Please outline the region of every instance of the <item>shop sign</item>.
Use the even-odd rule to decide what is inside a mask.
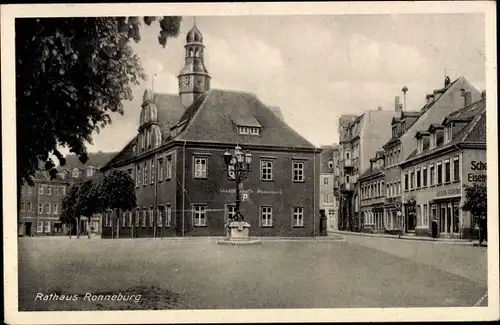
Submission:
[[[452,189],[442,190],[437,192],[436,197],[448,196],[455,195],[460,195],[461,193],[460,188],[454,188]]]
[[[467,176],[467,181],[471,183],[475,183],[479,182],[481,183],[486,182],[487,178],[487,174],[475,173],[468,173]],[[470,167],[471,171],[486,171],[487,169],[487,163],[480,161],[472,161]]]

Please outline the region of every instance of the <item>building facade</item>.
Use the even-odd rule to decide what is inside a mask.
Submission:
[[[60,222],[60,215],[62,211],[62,202],[68,191],[71,185],[91,179],[95,179],[99,174],[99,168],[109,161],[109,159],[117,153],[111,153],[98,152],[98,153],[88,153],[88,160],[85,165],[81,163],[76,155],[68,155],[65,157],[66,161],[64,168],[59,168],[55,179],[51,179],[47,171],[37,171],[33,177],[34,186],[25,185],[21,187],[20,210],[20,219],[19,236],[28,236],[67,235],[70,230],[67,225]],[[92,234],[100,234],[101,225],[100,220],[100,214],[93,217],[88,225],[86,217],[82,217],[79,229],[85,234],[89,229]],[[71,231],[76,235],[76,223]]]
[[[403,231],[411,233],[415,232],[416,226],[411,219],[406,219],[403,224],[402,204],[401,199],[403,191],[400,163],[406,159],[415,148],[415,136],[418,131],[424,129],[433,123],[439,123],[449,114],[458,108],[463,107],[464,99],[464,93],[467,93],[472,101],[476,101],[481,98],[479,92],[465,77],[461,77],[452,82],[446,77],[443,88],[436,89],[431,93],[426,95],[426,102],[419,112],[409,112],[401,111],[400,115],[395,117],[392,121],[392,137],[384,144],[383,148],[385,152],[386,166],[384,171],[387,197],[384,208],[385,219],[390,226],[389,230],[394,231]],[[396,111],[400,109],[396,102]]]
[[[338,146],[321,146],[322,151],[320,156],[319,199],[319,207],[321,211],[322,209],[327,217],[327,228],[331,230],[338,230],[338,197],[335,193],[336,182],[338,184],[338,176],[335,175],[335,169],[338,169]]]
[[[461,210],[465,197],[464,185],[471,185],[475,183],[486,183],[486,114],[485,97],[474,103],[465,102],[466,106],[451,113],[440,124],[431,124],[425,129],[421,129],[415,136],[416,149],[406,160],[401,163],[403,183],[403,215],[406,220],[405,231],[414,230],[416,235],[425,236],[430,236],[433,219],[437,222],[440,237],[463,238],[475,237],[474,228],[474,221],[470,213]],[[412,207],[409,202],[414,202]]]
[[[368,170],[359,177],[360,196],[361,228],[361,232],[380,233],[385,233],[386,229],[386,224],[383,219],[384,217],[384,206],[386,193],[384,181],[384,167],[385,157],[383,151],[378,151],[374,159],[373,157],[370,161],[371,165],[369,170]]]
[[[136,183],[137,208],[120,214],[118,220],[108,213],[104,216],[103,237],[221,236],[225,235],[225,224],[235,213],[235,187],[234,176],[225,164],[223,154],[237,145],[252,154],[251,172],[241,185],[242,200],[240,211],[251,227],[251,236],[313,236],[319,232],[319,191],[320,149],[315,147],[289,127],[283,120],[279,108],[266,106],[253,94],[238,91],[210,89],[210,77],[204,65],[203,37],[195,25],[186,38],[186,58],[184,67],[179,75],[179,95],[154,93],[151,89],[144,93],[138,133],[130,143],[103,168],[103,172],[118,169],[129,171]]]
[[[359,204],[360,206],[360,198],[359,187],[357,182],[359,175],[370,169],[370,159],[375,156],[377,151],[391,136],[391,131],[389,127],[391,120],[399,113],[392,111],[386,111],[379,109],[367,111],[359,117],[352,118],[352,116],[342,116],[339,122],[340,145],[342,146],[340,161],[342,176],[340,182],[340,208],[342,229],[352,231],[359,230],[361,226]]]

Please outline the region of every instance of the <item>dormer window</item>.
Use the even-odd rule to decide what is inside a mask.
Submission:
[[[248,135],[248,134],[253,135],[259,135],[260,133],[260,129],[256,127],[240,126],[238,126],[238,132],[239,134]]]
[[[418,138],[417,141],[417,152],[420,153],[423,151],[423,138]]]
[[[453,134],[453,129],[454,125],[453,123],[449,123],[446,127],[445,130],[445,140],[444,138],[445,143],[446,143],[452,140]]]
[[[79,176],[79,172],[78,168],[74,168],[72,171],[72,177],[74,178],[78,178]]]
[[[430,134],[430,144],[429,148],[431,149],[435,147],[436,145],[436,133],[434,132]]]

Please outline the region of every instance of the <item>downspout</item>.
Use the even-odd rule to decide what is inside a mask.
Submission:
[[[459,169],[460,187],[460,204],[462,204],[463,194],[463,176]],[[459,165],[460,169],[463,169],[463,151],[458,145],[458,144],[453,145],[460,151],[459,161]],[[460,213],[460,225],[459,232],[460,230],[459,237],[461,239],[463,239],[463,213]],[[472,223],[472,221],[471,224],[470,226],[472,230]]]
[[[316,185],[317,187],[316,180],[316,154],[317,150],[318,149],[314,148],[313,159],[313,210],[316,206]],[[316,211],[313,211],[313,237],[316,237]]]
[[[183,150],[183,168],[182,187],[182,233],[182,237],[184,237],[185,233],[185,172],[186,174],[185,167],[186,160],[185,158],[186,152],[185,154],[186,146],[186,141],[184,141]]]

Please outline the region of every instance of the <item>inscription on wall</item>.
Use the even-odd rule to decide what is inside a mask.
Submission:
[[[472,183],[477,182],[486,182],[487,180],[487,176],[486,174],[478,173],[468,173],[467,176],[467,181]],[[472,161],[470,167],[471,171],[486,171],[487,169],[487,163],[480,161]]]
[[[438,197],[454,195],[460,195],[461,193],[460,188],[453,188],[455,189],[450,189],[438,191],[436,195]]]

